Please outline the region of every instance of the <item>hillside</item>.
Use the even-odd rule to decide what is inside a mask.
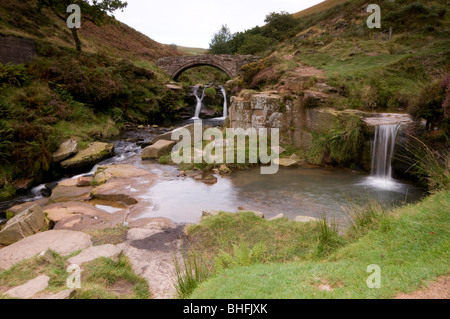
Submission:
[[[326,0],[316,5],[301,11],[293,14],[294,18],[299,18],[307,16],[325,11],[331,9],[340,4],[347,2],[349,2],[349,0]]]
[[[37,0],[20,1],[0,0],[0,35],[6,36],[10,35],[34,39],[36,55],[30,63],[17,65],[0,65],[0,200],[13,196],[18,188],[28,188],[40,182],[57,178],[62,174],[52,162],[52,154],[65,139],[72,138],[78,139],[80,148],[86,147],[90,141],[110,138],[118,134],[125,123],[154,124],[173,120],[177,115],[176,109],[184,106],[184,93],[171,91],[164,85],[171,80],[164,72],[155,66],[154,61],[160,57],[181,54],[173,48],[156,42],[112,18],[106,18],[101,26],[83,20],[79,34],[82,44],[82,52],[77,51],[70,31],[65,24],[46,8],[41,11],[36,9]]]
[[[179,53],[169,46],[161,44],[149,38],[141,33],[122,23],[110,17],[102,25],[98,26],[87,20],[83,20],[79,33],[85,52],[100,54],[106,54],[111,56],[132,58],[153,61],[158,58],[165,56],[179,55]],[[7,35],[12,35],[30,38],[37,40],[44,40],[52,44],[70,48],[74,48],[73,38],[67,26],[50,11],[46,8],[39,12],[37,8],[37,0],[18,1],[10,0],[0,0],[0,34]]]

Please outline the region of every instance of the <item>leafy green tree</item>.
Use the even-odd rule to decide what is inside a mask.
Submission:
[[[119,9],[124,9],[128,3],[120,0],[93,0],[89,2],[88,0],[38,0],[38,9],[49,8],[55,15],[66,23],[72,12],[67,12],[68,5],[74,4],[79,6],[81,10],[82,18],[90,21],[96,24],[99,24],[104,21],[106,14],[111,13]],[[81,42],[78,36],[77,28],[71,28],[72,34],[77,50],[81,52]]]
[[[240,54],[249,54],[254,55],[258,53],[262,52],[267,49],[270,44],[271,44],[271,40],[267,38],[260,34],[255,34],[257,35],[247,35],[244,40],[242,44],[240,46],[238,52]]]
[[[273,12],[267,15],[265,21],[268,24],[264,28],[263,36],[264,35],[268,37],[271,37],[277,40],[281,40],[285,37],[288,32],[295,28],[297,24],[297,20],[288,12],[283,11],[279,13]]]
[[[230,30],[227,26],[228,25],[222,25],[221,29],[216,33],[213,36],[210,44],[209,51],[212,54],[233,54],[232,45],[231,41],[233,37]]]

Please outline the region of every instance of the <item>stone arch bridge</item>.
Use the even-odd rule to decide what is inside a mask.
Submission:
[[[205,55],[179,56],[160,58],[155,64],[163,69],[175,80],[185,71],[191,68],[202,66],[212,66],[224,72],[232,78],[236,77],[243,66],[250,63],[255,62],[261,58],[250,55],[217,55],[207,54]]]

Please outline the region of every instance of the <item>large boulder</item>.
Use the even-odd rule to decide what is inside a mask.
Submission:
[[[17,215],[35,205],[38,205],[42,207],[46,205],[48,203],[48,199],[44,198],[43,198],[36,201],[22,203],[11,207],[6,210],[6,215],[7,219],[9,219]]]
[[[44,213],[39,205],[34,205],[21,213],[15,216],[8,221],[4,227],[0,232],[0,245],[10,245],[24,238],[35,234],[42,231],[48,227]]]
[[[142,160],[145,160],[158,158],[161,156],[169,154],[176,143],[177,142],[173,141],[159,140],[154,144],[145,148],[143,151],[141,155]]]
[[[78,144],[77,140],[73,139],[69,139],[62,143],[59,148],[54,154],[53,152],[53,162],[57,163],[60,162],[77,153]]]
[[[81,232],[65,230],[49,230],[23,239],[7,247],[0,249],[0,270],[7,269],[19,262],[33,257],[49,249],[63,256],[67,256],[76,251],[83,250],[91,246],[92,244],[90,237],[88,234]]]
[[[68,159],[61,162],[61,166],[63,169],[70,170],[85,168],[94,165],[101,160],[108,157],[112,156],[114,153],[114,146],[113,144],[98,142],[94,142],[89,144],[87,148],[79,152],[73,157]]]

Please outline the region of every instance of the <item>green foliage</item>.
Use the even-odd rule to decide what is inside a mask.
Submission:
[[[401,159],[407,164],[410,165],[409,171],[416,175],[419,179],[426,182],[430,191],[436,191],[450,189],[450,154],[449,149],[433,150],[418,138],[414,136],[410,136],[410,140],[406,146],[406,153],[401,155]]]
[[[308,158],[311,163],[316,164],[321,164],[325,155],[327,154],[331,156],[332,160],[341,165],[346,165],[357,162],[361,157],[362,146],[365,140],[365,132],[364,125],[361,119],[352,116],[342,122],[338,122],[327,134],[313,134],[313,142],[309,152]]]
[[[228,268],[240,266],[246,266],[258,263],[264,262],[265,253],[267,249],[263,243],[259,243],[250,249],[244,241],[240,246],[233,245],[233,255],[232,255],[225,251],[221,251],[221,252],[215,259],[215,272],[218,273]]]
[[[335,223],[329,225],[326,219],[322,219],[319,223],[320,232],[319,241],[315,252],[315,256],[321,258],[329,255],[345,244],[344,239],[340,236],[339,236],[337,227]]]
[[[174,257],[174,263],[177,279],[175,287],[176,287],[177,293],[178,298],[184,299],[189,297],[192,293],[198,286],[200,284],[208,278],[210,274],[210,271],[202,257],[192,252],[183,253],[182,266],[178,259]]]
[[[27,85],[30,81],[30,77],[25,66],[23,64],[15,65],[8,64],[4,65],[0,63],[0,86],[2,85],[23,86]]]
[[[444,101],[449,91],[448,87],[450,87],[447,83],[450,83],[450,75],[447,75],[444,79],[435,81],[425,86],[420,93],[418,98],[414,104],[410,107],[409,112],[415,120],[425,119],[427,122],[427,129],[430,130],[436,126],[438,127],[444,125],[444,127],[449,128],[449,116],[444,116],[446,112],[448,113],[447,107],[445,107]]]
[[[230,29],[226,26],[228,25],[222,25],[221,29],[216,33],[213,36],[211,42],[209,46],[209,53],[214,54],[233,54],[232,49],[230,41],[231,41],[232,37],[232,35]]]
[[[204,92],[205,96],[206,96],[210,98],[215,98],[215,97],[217,94],[217,92],[214,87],[209,87],[207,88],[206,88]]]
[[[270,45],[272,41],[268,38],[260,34],[256,34],[254,35],[250,34],[245,37],[243,42],[239,47],[237,52],[238,54],[249,55],[255,55],[260,54],[260,53],[265,51]]]
[[[295,35],[295,31],[294,27],[297,26],[297,20],[288,12],[283,11],[279,13],[273,12],[267,15],[265,21],[267,24],[263,29],[263,35],[277,40],[281,40],[285,39],[293,33],[293,31]]]

